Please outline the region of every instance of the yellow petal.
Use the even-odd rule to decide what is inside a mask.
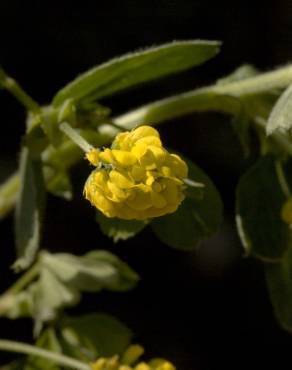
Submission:
[[[141,142],[139,144],[135,144],[131,150],[131,153],[138,159],[139,159],[143,156],[144,156],[147,150],[147,145],[145,143]]]
[[[144,348],[140,345],[136,344],[129,346],[124,353],[121,359],[121,362],[124,364],[130,365],[134,363],[141,357],[144,352]]]
[[[163,359],[154,359],[149,362],[149,366],[154,370],[176,370],[175,366],[170,362]]]
[[[160,138],[155,136],[149,136],[141,138],[135,142],[135,145],[138,145],[139,143],[143,143],[148,146],[161,147],[162,145]]]
[[[99,156],[100,160],[101,160],[107,163],[114,163],[115,161],[114,156],[113,158],[112,150],[111,150],[107,148],[104,151],[100,152]]]
[[[144,125],[135,129],[130,133],[130,137],[133,142],[134,142],[142,138],[149,136],[155,136],[159,138],[159,134],[157,130],[150,126]]]
[[[137,370],[152,370],[150,367],[150,366],[143,362],[142,362],[138,364],[137,364],[134,369]]]
[[[147,171],[147,174],[146,185],[150,186],[154,183],[155,179],[151,172],[149,171]]]
[[[91,163],[96,166],[98,165],[99,160],[99,156],[100,150],[98,149],[92,149],[92,150],[87,153],[86,152],[86,157],[90,163]]]
[[[107,195],[112,201],[119,202],[123,201],[127,196],[127,193],[116,185],[116,184],[111,181],[108,181],[107,185],[109,190],[112,193]]]
[[[134,154],[133,154],[130,152],[122,150],[114,150],[113,148],[112,153],[115,159],[118,163],[119,164],[123,166],[131,166],[135,164],[137,160],[137,159]]]
[[[139,182],[143,180],[146,174],[146,172],[144,168],[140,166],[136,165],[134,165],[131,170],[131,175],[135,181]]]
[[[115,139],[112,144],[112,147],[121,149],[122,150],[128,150],[129,148],[129,132],[118,133]]]
[[[187,165],[178,155],[174,154],[170,154],[169,159],[169,165],[174,175],[182,178],[186,178],[188,173],[188,169]]]
[[[152,187],[153,191],[158,192],[160,192],[162,189],[162,185],[157,181],[155,181],[152,185]]]
[[[127,175],[117,170],[111,170],[109,174],[110,180],[118,186],[119,188],[124,189],[130,188],[135,185],[134,184]]]
[[[170,167],[166,166],[162,166],[160,170],[163,176],[167,177],[171,177],[172,174],[171,171]]]
[[[108,180],[108,173],[104,170],[97,170],[92,173],[90,178],[89,179],[91,178],[92,184],[97,186],[103,189],[105,188]]]
[[[166,200],[163,196],[158,193],[153,191],[152,193],[151,191],[151,198],[153,207],[158,208],[162,208],[166,206],[167,204]]]
[[[136,210],[142,211],[152,206],[151,197],[151,193],[149,187],[146,186],[142,184],[138,185],[136,185],[133,190],[133,194],[134,194],[133,198],[128,200],[127,201],[128,206]]]
[[[149,171],[150,170],[155,170],[157,167],[157,162],[154,155],[151,151],[147,149],[147,150],[144,154],[140,159],[140,163],[145,169]]]
[[[167,153],[165,149],[156,146],[150,145],[148,148],[153,154],[156,159],[157,162],[161,163],[165,160],[166,156]]]
[[[175,183],[170,180],[169,179],[166,183],[166,186],[162,193],[162,194],[165,198],[168,204],[170,204],[177,203],[178,201],[179,196],[178,195],[178,187]]]

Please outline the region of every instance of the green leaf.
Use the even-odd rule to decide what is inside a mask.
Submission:
[[[139,277],[137,273],[118,257],[107,251],[99,250],[97,251],[92,251],[86,254],[85,256],[90,259],[93,260],[106,263],[116,268],[116,270],[118,273],[118,279],[115,281],[113,281],[108,289],[115,291],[126,291],[130,289],[134,288],[139,280]]]
[[[0,315],[15,319],[15,318],[31,316],[35,321],[35,326],[34,331],[36,335],[41,331],[44,323],[55,319],[59,311],[66,307],[72,306],[79,302],[82,292],[97,292],[103,289],[114,291],[125,291],[131,289],[137,284],[139,277],[128,265],[112,254],[106,251],[98,250],[100,251],[92,251],[80,257],[64,253],[51,254],[45,251],[41,252],[37,264],[37,271],[38,275],[33,282],[20,292],[3,295],[0,300]]]
[[[93,251],[83,256],[79,257],[69,254],[64,253],[52,254],[47,253],[43,254],[42,258],[44,265],[57,276],[65,284],[81,291],[90,292],[96,292],[103,289],[114,290],[123,290],[132,288],[136,283],[138,279],[136,273],[132,270],[124,263],[115,256],[108,252],[104,251]]]
[[[219,194],[216,188],[207,175],[198,167],[187,159],[189,170],[189,178],[194,181],[204,184],[204,193],[202,199],[186,198],[175,213],[154,219],[150,225],[160,240],[169,246],[180,249],[189,250],[196,248],[201,241],[209,237],[216,232],[222,220],[222,202]]]
[[[281,326],[286,330],[292,333],[292,250],[290,247],[286,253],[283,259],[280,263],[270,264],[265,264],[266,276],[267,282],[271,300],[274,310],[276,316]]]
[[[58,310],[62,308],[75,305],[80,300],[80,295],[78,291],[69,285],[61,281],[50,269],[45,266],[43,266],[41,270],[40,278],[36,284],[35,292],[33,313],[35,321],[35,333],[39,333],[42,327],[43,322],[49,321],[55,319]]]
[[[16,242],[16,246],[18,258],[14,265],[15,270],[26,269],[33,261],[39,246],[41,235],[41,226],[43,215],[45,200],[45,188],[41,160],[40,158],[37,159],[32,156],[28,148],[24,147],[21,152],[20,165],[20,169],[21,187],[18,201],[16,207],[15,224]]]
[[[241,179],[238,185],[237,192],[237,205],[236,207],[238,231],[247,253],[251,253],[255,256],[266,261],[280,260],[288,247],[289,227],[282,221],[280,216],[282,206],[285,200],[285,198],[278,179],[275,164],[275,159],[271,156],[267,156],[258,160],[258,161]]]
[[[290,85],[284,92],[280,97],[273,108],[271,113],[269,117],[266,129],[267,134],[269,135],[276,131],[285,132],[291,129],[292,117],[292,85]]]
[[[78,100],[85,98],[91,100],[96,100],[113,94],[144,82],[149,81],[174,73],[182,71],[203,63],[217,54],[219,50],[220,43],[216,41],[193,40],[189,41],[177,41],[156,47],[150,48],[123,56],[110,61],[94,68],[83,74],[59,91],[53,99],[54,106],[60,105],[67,99],[71,98]]]
[[[60,326],[61,333],[64,340],[67,345],[67,352],[74,354],[75,357],[85,361],[94,361],[97,357],[102,356],[107,357],[123,353],[130,343],[132,335],[132,332],[123,324],[120,321],[109,315],[95,313],[73,318],[74,317],[68,317],[61,321]]]
[[[133,237],[145,228],[148,223],[144,221],[134,220],[129,221],[116,218],[109,218],[105,216],[100,212],[97,212],[96,217],[97,222],[98,222],[102,232],[108,237],[113,239],[115,243],[121,240],[126,240]]]
[[[54,329],[50,328],[44,330],[36,342],[36,346],[43,349],[58,353],[62,353],[62,349],[57,337]],[[54,362],[44,358],[37,356],[28,356],[27,363],[23,370],[61,370],[60,366]]]

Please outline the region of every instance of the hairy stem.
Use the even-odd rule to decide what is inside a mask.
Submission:
[[[283,67],[271,72],[264,73],[253,77],[220,85],[212,85],[181,94],[152,103],[146,105],[117,117],[114,122],[119,126],[130,129],[141,122],[147,122],[150,118],[155,124],[162,121],[198,111],[211,110],[221,110],[220,107],[211,100],[209,104],[198,109],[197,103],[200,97],[209,94],[219,94],[237,97],[248,95],[261,93],[275,89],[284,88],[288,86],[292,83],[292,65],[288,65],[287,67]]]
[[[0,339],[0,350],[25,354],[41,357],[48,360],[52,361],[62,366],[66,366],[76,370],[90,370],[90,366],[87,364],[69,357],[61,354],[46,350],[27,344],[19,342],[7,340]]]

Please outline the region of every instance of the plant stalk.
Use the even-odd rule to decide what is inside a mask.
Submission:
[[[50,361],[52,361],[59,365],[69,367],[76,370],[89,370],[92,368],[88,364],[61,354],[39,348],[32,345],[27,344],[19,342],[1,339],[0,340],[0,350],[25,354],[35,356],[41,357]]]
[[[6,74],[4,70],[0,68],[0,86],[8,91],[29,111],[36,113],[40,112],[40,107],[38,103],[28,95],[18,83],[12,78]]]

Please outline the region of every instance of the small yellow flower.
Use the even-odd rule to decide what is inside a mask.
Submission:
[[[116,217],[129,220],[134,219],[141,220],[161,216],[175,211],[184,199],[184,184],[183,180],[187,177],[188,171],[187,165],[178,155],[169,153],[162,145],[158,132],[151,126],[141,126],[131,131],[118,134],[113,142],[111,149],[107,148],[101,151],[94,149],[87,153],[86,158],[98,168],[92,172],[86,182],[84,192],[86,198],[107,217]]]
[[[95,362],[90,365],[91,369],[94,370],[176,370],[176,367],[170,362],[166,360],[159,359],[158,361],[154,360],[153,360],[148,363],[144,362],[141,362],[137,363],[134,367],[128,366],[130,365],[121,364],[118,360],[116,356],[115,357],[109,358],[100,358]]]

